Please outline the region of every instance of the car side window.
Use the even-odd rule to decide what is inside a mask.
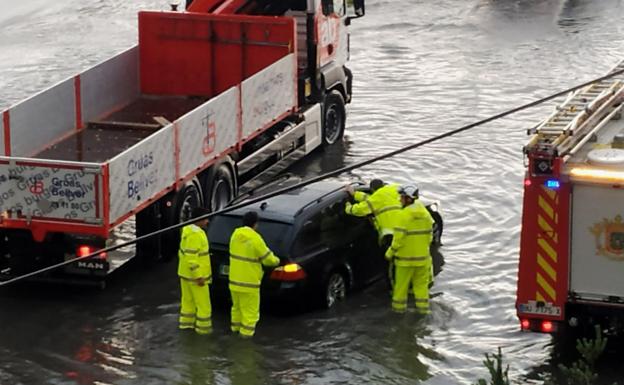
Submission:
[[[344,224],[343,217],[335,208],[330,206],[324,208],[318,213],[306,220],[296,238],[293,249],[294,255],[302,255],[313,251],[321,247],[326,247],[333,248],[339,245],[343,239]]]
[[[294,255],[299,256],[314,250],[315,248],[319,247],[320,239],[320,231],[321,227],[320,222],[320,215],[315,215],[304,222],[297,235],[294,243],[293,250]]]

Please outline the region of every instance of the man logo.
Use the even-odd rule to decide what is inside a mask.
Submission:
[[[84,268],[94,270],[105,270],[106,267],[104,263],[88,261],[89,262],[82,261],[78,261],[78,267],[80,268]]]
[[[595,224],[589,228],[590,232],[595,235],[595,242],[597,253],[598,254],[614,260],[624,260],[624,224],[621,215],[617,215],[613,221],[604,218],[603,221]]]

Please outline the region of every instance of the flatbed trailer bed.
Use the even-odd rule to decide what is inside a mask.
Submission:
[[[206,98],[168,97],[156,97],[142,96],[119,110],[97,121],[88,122],[86,128],[72,133],[58,142],[51,145],[33,156],[33,158],[65,161],[102,163],[121,153],[149,136],[162,127],[164,122],[172,122],[206,102]]]

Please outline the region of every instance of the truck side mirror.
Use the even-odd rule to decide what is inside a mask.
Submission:
[[[333,0],[322,0],[322,11],[323,15],[327,16],[331,15],[334,11],[333,7],[334,3]]]
[[[366,13],[366,9],[364,5],[364,0],[353,0],[353,12],[356,16],[351,16],[352,19],[356,19],[365,15]],[[347,2],[347,4],[349,3],[351,2]]]

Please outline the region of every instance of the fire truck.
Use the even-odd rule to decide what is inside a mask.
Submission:
[[[613,333],[624,331],[624,188],[624,122],[621,118],[624,95],[624,75],[619,74],[592,84],[571,94],[544,120],[534,128],[529,130],[530,140],[524,148],[526,163],[516,307],[522,330],[546,333],[554,333],[573,330],[583,333],[596,324]],[[624,70],[624,62],[620,62],[610,73]]]
[[[353,19],[364,16],[364,0],[193,0],[181,5],[171,4],[171,11],[139,11],[137,45],[1,112],[0,125],[0,281],[91,253],[95,251],[185,221],[193,207],[201,206],[218,211],[245,188],[252,188],[316,149],[342,140],[346,116],[345,105],[352,100],[352,75],[346,64],[349,54],[348,27]],[[176,254],[180,234],[173,230],[130,247],[71,263],[50,273],[46,278],[82,282],[106,282],[104,277],[136,256],[147,261],[166,260]]]

